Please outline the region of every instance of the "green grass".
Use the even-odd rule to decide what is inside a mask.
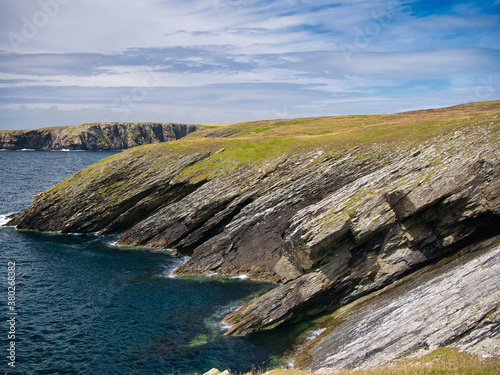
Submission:
[[[484,358],[477,356],[459,352],[458,349],[448,348],[441,348],[421,358],[413,359],[395,360],[385,365],[364,370],[344,370],[330,369],[332,372],[320,372],[317,374],[354,375],[496,375],[500,374],[500,357],[494,357]],[[314,372],[294,369],[276,368],[270,370],[260,367],[256,367],[253,371],[245,373],[244,375],[261,375],[267,372],[271,375],[307,375],[314,374]],[[231,374],[237,374],[232,371]]]
[[[489,123],[493,115],[500,113],[500,101],[492,101],[485,105],[471,104],[437,110],[420,111],[389,115],[378,115],[327,117],[262,121],[235,124],[228,126],[238,131],[235,135],[225,138],[205,138],[213,129],[192,133],[188,137],[178,141],[162,144],[163,152],[177,154],[192,152],[215,152],[220,149],[226,149],[223,153],[215,154],[201,162],[188,168],[178,177],[179,181],[208,179],[222,172],[232,172],[240,165],[248,163],[257,163],[284,155],[291,155],[319,149],[335,154],[356,146],[369,146],[379,142],[390,146],[405,143],[420,143],[439,135],[459,130],[471,124]],[[499,126],[499,119],[494,122]]]
[[[458,349],[448,348],[441,348],[432,353],[417,359],[406,359],[393,361],[384,366],[363,370],[338,370],[331,373],[341,375],[456,375],[461,374],[466,375],[496,375],[500,374],[500,357],[496,357],[484,358],[477,356],[464,353],[459,353]],[[312,372],[291,369],[275,369],[271,371],[270,375],[307,375]],[[258,375],[263,373],[263,371],[254,371],[246,375]]]
[[[61,183],[57,189],[67,188],[74,192],[76,185],[84,190],[97,179],[107,179],[114,174],[115,182],[120,182],[128,174],[136,178],[160,175],[168,171],[173,160],[194,153],[212,153],[208,157],[186,168],[173,179],[172,183],[196,183],[219,176],[247,170],[251,167],[267,170],[288,157],[312,151],[323,151],[325,156],[336,156],[346,154],[355,147],[361,147],[357,154],[367,159],[384,157],[383,152],[390,152],[395,147],[417,145],[442,134],[452,134],[456,131],[475,124],[482,125],[493,123],[494,130],[491,134],[491,141],[500,141],[498,135],[500,128],[500,100],[480,103],[474,103],[442,109],[418,111],[388,115],[343,116],[261,121],[225,125],[221,128],[234,130],[235,135],[224,138],[207,138],[206,135],[213,132],[215,128],[197,132],[177,141],[136,147],[105,159]],[[103,198],[118,195],[118,190],[111,186],[109,191],[101,191]],[[373,145],[385,145],[376,150]],[[242,192],[248,187],[241,185]],[[136,174],[140,171],[144,176]]]

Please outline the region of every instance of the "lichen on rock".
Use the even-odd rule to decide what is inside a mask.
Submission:
[[[225,130],[208,130],[193,134],[179,142],[139,147],[112,157],[82,171],[36,197],[32,205],[23,212],[12,217],[10,224],[19,228],[71,232],[92,232],[121,234],[120,244],[158,248],[169,248],[181,255],[190,255],[190,259],[175,271],[176,275],[189,276],[214,272],[225,276],[247,275],[253,279],[278,283],[275,288],[225,317],[224,322],[230,326],[226,334],[243,335],[305,320],[326,314],[381,289],[410,274],[466,249],[476,249],[477,243],[500,235],[500,102],[496,101],[396,115],[366,116],[361,120],[356,117],[289,120],[235,124]]]

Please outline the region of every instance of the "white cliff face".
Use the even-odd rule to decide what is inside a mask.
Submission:
[[[333,314],[331,318],[342,323],[320,335],[314,345],[302,349],[301,356],[310,358],[306,369],[316,370],[322,368],[368,368],[380,365],[395,359],[426,354],[442,346],[452,346],[475,354],[488,355],[500,355],[500,239],[498,237],[468,250],[477,250],[448,262],[426,268],[381,291],[346,306]]]

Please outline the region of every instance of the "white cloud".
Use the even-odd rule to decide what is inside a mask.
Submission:
[[[139,120],[193,122],[219,122],[263,118],[272,113],[314,115],[357,113],[383,110],[409,108],[413,97],[416,106],[458,103],[480,91],[481,97],[498,95],[498,84],[491,83],[486,92],[473,83],[479,77],[499,76],[500,66],[498,14],[481,14],[477,6],[454,9],[452,13],[415,16],[411,8],[417,2],[393,0],[358,1],[296,0],[188,0],[181,2],[170,0],[88,0],[84,2],[72,0],[4,0],[0,17],[0,118],[21,122],[23,109],[31,117],[36,109],[41,126],[52,119],[59,121],[82,117],[82,122],[118,115],[112,110],[118,100],[119,117],[126,111],[129,121]],[[147,95],[128,106],[121,98],[139,94],[146,90]],[[26,40],[18,43],[18,54],[14,53],[9,35],[17,35]],[[59,7],[46,10],[41,4],[60,2]],[[36,24],[33,31],[25,22]],[[194,105],[201,110],[189,110]],[[49,120],[41,117],[42,111]]]

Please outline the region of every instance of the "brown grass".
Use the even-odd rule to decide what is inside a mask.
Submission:
[[[394,361],[384,366],[365,370],[340,370],[330,369],[316,372],[316,374],[360,375],[463,375],[496,375],[500,374],[500,356],[485,358],[464,353],[459,353],[458,349],[445,348],[441,348],[430,354],[417,359],[407,359]],[[269,372],[270,375],[308,375],[312,373],[307,371],[288,369],[274,369]],[[259,375],[265,373],[262,371],[248,373],[245,375]]]

